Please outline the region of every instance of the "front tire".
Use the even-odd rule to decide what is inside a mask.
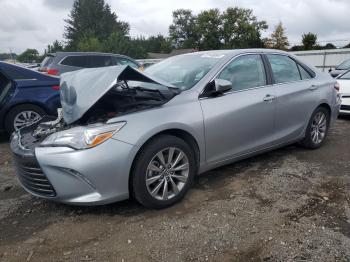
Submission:
[[[306,131],[305,137],[300,143],[303,147],[311,149],[316,149],[322,146],[324,143],[327,136],[329,127],[330,119],[330,113],[326,108],[322,107],[318,107],[313,113],[309,121]]]
[[[188,144],[183,140],[177,137],[169,135],[161,135],[148,142],[141,150],[135,161],[131,177],[131,189],[133,197],[140,203],[146,207],[157,209],[168,207],[180,201],[186,194],[193,182],[196,170],[196,163],[194,153]]]

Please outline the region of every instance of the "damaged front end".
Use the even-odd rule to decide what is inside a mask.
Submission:
[[[114,131],[118,130],[123,127],[123,123],[114,123],[110,120],[116,117],[126,114],[161,106],[177,95],[180,91],[170,84],[140,72],[128,66],[115,66],[107,68],[86,69],[75,72],[68,73],[61,75],[61,99],[62,109],[58,109],[58,118],[53,120],[51,117],[45,117],[35,124],[20,130],[20,135],[24,145],[29,148],[33,148],[37,146],[59,146],[52,142],[56,140],[58,136],[53,135],[53,134],[70,130],[74,133],[84,132],[86,136],[96,133],[96,129],[103,129],[109,134],[109,130]],[[64,135],[65,139],[70,138],[69,133]],[[72,147],[76,149],[82,149],[81,146]],[[107,121],[112,122],[112,124],[107,124]],[[91,139],[91,137],[86,137],[87,140]]]
[[[46,197],[54,197],[56,193],[47,176],[41,169],[40,158],[38,161],[36,154],[37,148],[43,153],[43,148],[48,147],[52,149],[66,148],[73,151],[92,148],[109,139],[125,125],[127,121],[113,120],[114,118],[139,111],[161,106],[177,95],[179,91],[170,84],[146,75],[128,66],[118,66],[108,68],[86,69],[75,72],[63,74],[61,78],[61,100],[62,108],[58,110],[58,118],[54,118],[47,116],[30,126],[24,127],[12,135],[11,142],[11,147],[16,162],[18,178],[25,189],[34,195]],[[56,167],[58,171],[63,172],[61,167]],[[76,175],[75,171],[67,171],[63,173],[72,172]]]

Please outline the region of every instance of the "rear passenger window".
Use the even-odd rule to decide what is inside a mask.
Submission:
[[[242,90],[266,85],[266,76],[264,66],[260,55],[245,55],[235,59],[224,68],[218,76],[217,78],[227,80],[231,82],[233,87],[233,91]]]
[[[297,64],[290,58],[288,56],[280,55],[270,55],[268,54],[267,56],[272,68],[273,75],[276,83],[282,83],[301,80],[301,78]]]
[[[95,55],[91,55],[93,56],[89,56],[90,60],[90,66],[88,66],[94,68],[103,67],[112,66],[113,64],[111,56],[106,56],[108,55],[103,56]]]
[[[89,67],[89,61],[87,56],[68,56],[62,60],[60,64],[70,66],[86,68]]]
[[[312,78],[310,74],[301,66],[298,64],[298,69],[299,69],[302,80],[307,79],[308,79]]]

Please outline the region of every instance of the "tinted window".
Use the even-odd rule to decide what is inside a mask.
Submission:
[[[300,72],[301,78],[301,79],[305,80],[303,79],[308,79],[312,78],[310,74],[301,66],[298,64],[298,68]]]
[[[339,79],[350,79],[350,71],[347,72],[339,77]]]
[[[273,74],[275,79],[276,83],[281,83],[295,81],[301,80],[300,74],[297,65],[292,59],[287,56],[281,55],[267,55],[269,61],[271,65]]]
[[[89,67],[89,61],[87,56],[68,56],[62,60],[60,64],[70,66],[86,68]]]
[[[41,67],[43,67],[44,68],[49,66],[52,62],[54,58],[54,56],[46,56],[42,62],[40,66]]]
[[[111,56],[107,56],[91,55],[93,56],[89,56],[90,60],[90,65],[89,67],[97,68],[100,67],[105,67],[114,65],[112,61],[112,60]]]
[[[224,79],[232,82],[233,88],[234,91],[246,89],[266,85],[266,77],[263,63],[260,55],[244,55],[234,60],[224,68],[224,70],[218,75],[217,79]]]
[[[124,65],[128,65],[134,68],[139,68],[139,65],[134,62],[130,61],[132,60],[126,59],[127,58],[116,57],[116,59],[118,63],[119,64]]]

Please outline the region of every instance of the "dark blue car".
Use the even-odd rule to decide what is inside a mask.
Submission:
[[[59,89],[59,78],[43,74],[35,71],[11,64],[0,62],[0,130],[4,130],[10,133],[36,121],[45,115],[56,115],[58,106],[60,108]]]

